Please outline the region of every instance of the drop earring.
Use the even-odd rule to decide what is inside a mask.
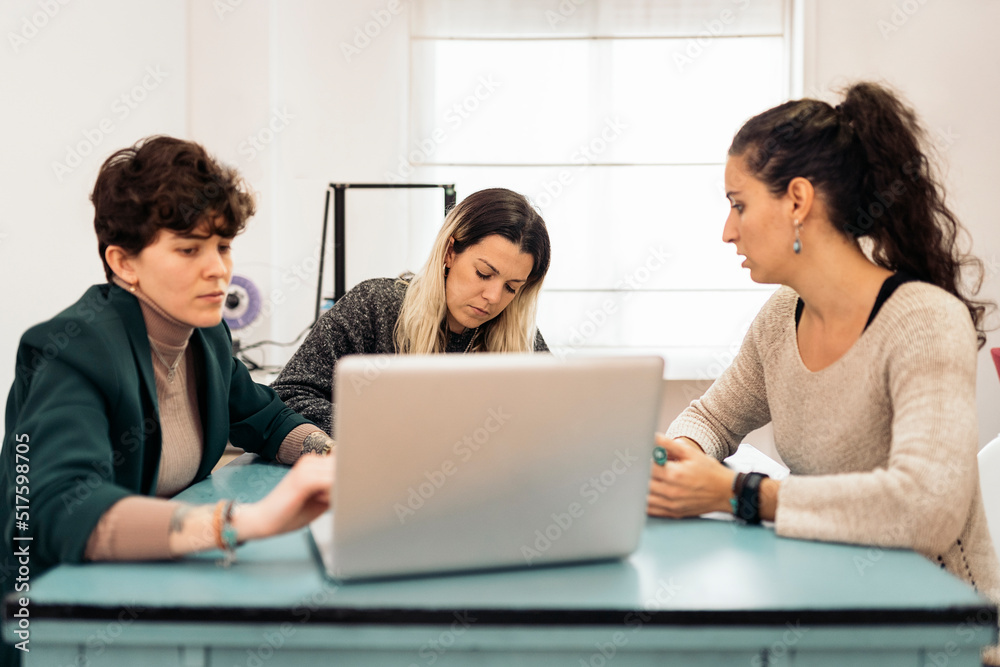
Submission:
[[[795,231],[795,240],[793,244],[793,251],[796,255],[801,253],[802,246],[800,238],[800,228],[801,226],[798,220],[794,220],[793,223]]]

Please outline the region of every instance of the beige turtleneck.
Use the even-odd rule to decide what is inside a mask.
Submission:
[[[158,498],[134,495],[115,503],[102,517],[88,540],[85,557],[90,560],[135,560],[170,557],[169,544],[169,524],[178,503],[165,501],[191,484],[201,463],[203,452],[203,431],[194,378],[194,355],[190,352],[188,343],[194,328],[172,317],[139,290],[132,291],[128,284],[115,277],[115,284],[133,293],[139,301],[151,347],[162,438],[161,460],[155,493]],[[304,437],[320,429],[313,425],[299,425],[286,436],[277,454],[278,462],[293,464],[301,454]]]

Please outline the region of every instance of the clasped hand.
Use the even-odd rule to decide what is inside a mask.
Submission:
[[[665,465],[653,464],[647,504],[647,513],[651,516],[671,518],[691,517],[714,511],[730,511],[731,489],[735,473],[713,458],[707,455],[692,441],[685,438],[673,439],[657,434],[655,444],[666,449],[668,460]]]

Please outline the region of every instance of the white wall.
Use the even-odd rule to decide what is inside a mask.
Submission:
[[[389,12],[386,0],[359,0],[331,3],[300,0],[288,2],[247,2],[220,14],[212,3],[191,2],[191,134],[222,159],[240,168],[258,193],[259,213],[234,245],[237,274],[247,275],[258,285],[264,298],[263,315],[251,328],[237,333],[246,343],[262,339],[291,341],[313,321],[325,192],[330,182],[376,182],[405,154],[408,101],[408,21],[406,12]],[[348,285],[364,277],[395,274],[404,269],[418,269],[407,258],[408,218],[403,199],[387,196],[396,206],[380,205],[378,195],[359,191],[347,193],[349,246]],[[254,358],[282,364],[295,349],[268,347],[254,353]],[[342,43],[354,45],[358,29],[373,32],[378,31],[357,53],[344,54]],[[331,259],[328,254],[324,283],[332,288]]]
[[[0,166],[0,284],[5,285],[0,301],[0,398],[5,399],[12,381],[16,346],[21,333],[31,325],[49,317],[76,300],[88,284],[105,281],[93,228],[93,210],[88,199],[100,164],[109,153],[154,132],[185,136],[187,108],[187,13],[184,3],[137,3],[126,0],[102,0],[70,3],[6,0],[0,15],[0,125],[3,129],[3,150]]]
[[[387,11],[388,0],[354,0],[334,3],[307,2],[275,3],[273,31],[280,98],[296,115],[275,179],[280,199],[280,231],[275,228],[275,263],[284,270],[277,280],[275,297],[284,299],[288,306],[273,323],[276,340],[292,340],[312,319],[315,300],[316,268],[326,185],[333,182],[383,182],[385,172],[398,161],[407,141],[409,50],[407,11],[396,14]],[[379,202],[402,201],[384,193],[357,191],[346,193],[348,246],[347,281],[350,286],[363,277],[394,275],[405,269],[418,269],[407,262],[408,219],[403,210]],[[352,44],[366,25],[373,36],[357,42],[364,47],[344,55],[341,44]],[[273,349],[276,360],[283,361],[294,349]],[[328,262],[324,283],[332,287],[332,272]]]
[[[0,111],[7,149],[0,170],[0,275],[6,283],[0,332],[0,398],[12,382],[15,345],[22,331],[72,302],[86,285],[103,279],[92,230],[92,212],[87,197],[102,158],[146,134],[168,133],[200,141],[221,159],[239,167],[259,194],[259,212],[235,247],[237,273],[249,276],[262,288],[269,313],[245,338],[291,340],[312,320],[324,187],[331,181],[383,181],[408,151],[409,56],[406,2],[400,15],[387,14],[390,0],[295,0],[137,3],[109,0],[63,4],[25,44],[11,45],[10,38],[42,11],[39,0],[8,0],[1,16],[0,81],[5,102]],[[984,295],[1000,299],[1000,233],[991,226],[989,194],[1000,135],[993,127],[1000,96],[986,74],[996,69],[1000,55],[991,31],[1000,16],[1000,3],[980,0],[803,0],[807,11],[805,89],[808,95],[859,77],[881,77],[898,87],[913,102],[931,129],[950,138],[943,154],[949,165],[950,201],[974,236],[976,252],[990,265]],[[415,232],[413,223],[397,209],[369,203],[374,211],[363,226],[351,225],[349,277],[417,268],[403,241]],[[1000,431],[1000,383],[984,350],[979,381],[980,422],[983,442]],[[51,166],[106,117],[115,128],[60,182]],[[707,385],[702,382],[666,382],[663,424]],[[117,101],[142,82],[148,66],[167,73],[123,119]],[[387,22],[356,54],[342,52],[376,16]],[[292,350],[274,349],[268,360],[281,363]],[[901,24],[883,35],[878,21]],[[767,449],[767,433],[758,443]]]
[[[188,1],[189,21],[185,39],[190,65],[188,75],[187,138],[200,142],[218,159],[238,168],[257,195],[257,213],[234,244],[235,274],[250,275],[261,290],[269,290],[269,267],[272,262],[271,232],[273,228],[275,202],[273,170],[282,146],[283,116],[272,123],[279,131],[275,132],[270,128],[275,107],[281,115],[280,105],[274,98],[270,9],[268,2],[243,2],[232,8],[226,3],[200,2]]]

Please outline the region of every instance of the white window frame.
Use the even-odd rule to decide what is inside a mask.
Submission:
[[[643,290],[639,278],[659,260],[656,247],[649,245],[644,256],[632,260],[632,285],[625,274],[616,284],[590,285],[567,285],[565,279],[544,288],[540,304],[539,326],[556,354],[658,354],[666,359],[666,379],[714,379],[730,364],[755,313],[776,287],[746,282],[738,287],[718,287],[688,284]],[[476,188],[463,191],[462,180],[453,175],[478,170],[493,170],[493,174],[525,172],[542,168],[572,167],[571,163],[521,164],[511,161],[493,163],[450,161],[417,149],[409,152],[410,173],[394,175],[416,180],[456,181],[460,199]],[[802,0],[782,0],[782,32],[786,98],[801,97],[803,74]],[[425,93],[419,86],[421,72],[411,71],[410,145],[419,149],[419,142],[426,141],[429,130],[420,131],[413,121],[427,102]],[[713,312],[726,321],[720,336],[703,336],[704,340],[687,340],[675,333]],[[588,169],[606,168],[623,173],[629,169],[700,166],[668,163],[613,163],[584,166]],[[415,21],[411,14],[411,60],[415,69],[419,65],[414,53],[424,40],[445,39],[462,41],[457,36],[433,37],[413,33]],[[552,36],[508,35],[500,37],[460,37],[464,39],[531,41],[552,39]],[[544,212],[544,189],[539,187],[525,192]],[[706,252],[717,252],[721,244],[722,219],[718,221],[715,246],[704,245]],[[623,39],[590,35],[558,37],[566,40]],[[508,179],[500,176],[482,185],[506,186]],[[670,39],[700,40],[700,34],[673,35]],[[710,39],[742,39],[740,34],[722,35]],[[559,252],[557,238],[553,238],[554,265]],[[576,320],[568,325],[567,312],[573,312]],[[739,128],[720,128],[720,132],[730,134]],[[410,234],[423,239],[427,234]]]

